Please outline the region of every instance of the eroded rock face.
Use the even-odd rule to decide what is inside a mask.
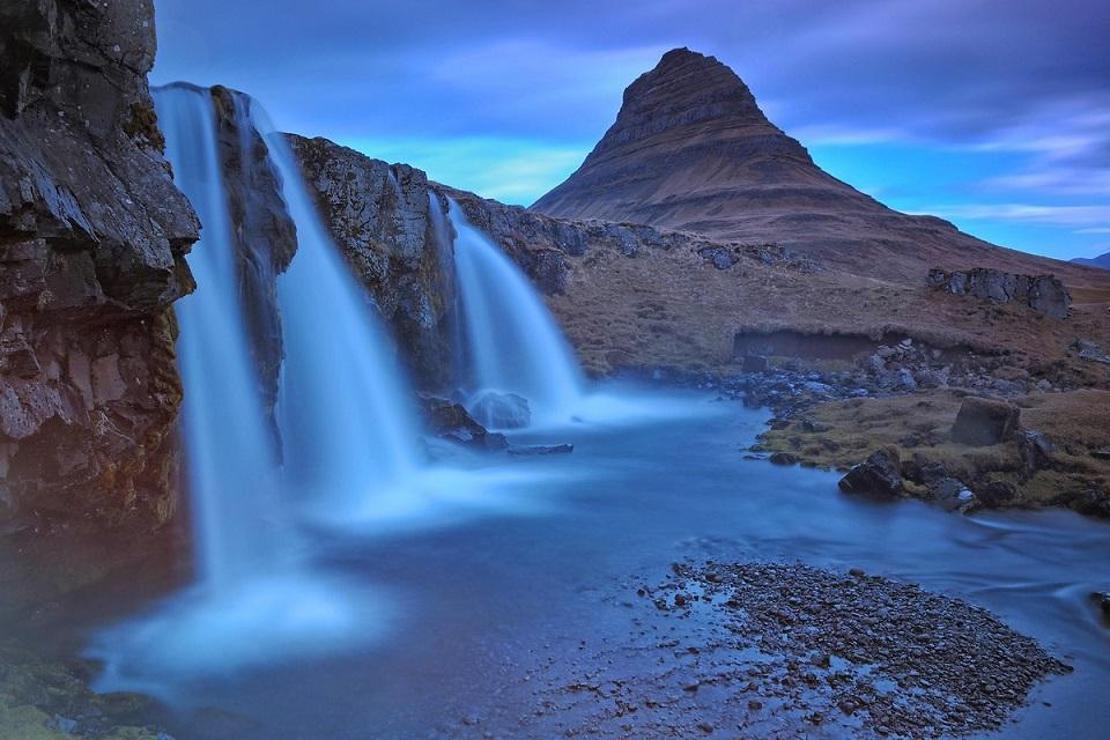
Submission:
[[[281,363],[284,355],[280,311],[277,301],[276,277],[288,268],[297,248],[296,227],[288,213],[282,193],[281,177],[269,158],[269,147],[251,122],[249,115],[250,98],[243,93],[216,85],[210,91],[214,104],[220,160],[238,269],[241,302],[264,401],[271,413],[276,402]]]
[[[430,389],[443,388],[451,382],[452,357],[450,319],[455,297],[451,247],[437,231],[432,209],[445,213],[445,203],[430,190],[425,172],[405,165],[390,165],[321,138],[309,139],[290,134],[289,140],[330,232],[364,286],[375,301],[402,350],[418,387]]]
[[[175,325],[170,305],[194,286],[183,257],[197,236],[199,224],[184,196],[175,188],[160,151],[163,143],[144,76],[151,67],[156,44],[150,0],[120,0],[110,3],[77,3],[58,0],[6,0],[0,7],[0,486],[10,514],[161,524],[173,514],[175,457],[171,437],[182,391],[174,362]]]
[[[1010,273],[988,268],[975,268],[969,271],[957,271],[948,273],[940,269],[929,270],[928,281],[930,287],[957,295],[967,295],[997,303],[1017,302],[1057,319],[1067,319],[1072,297],[1061,281],[1051,275],[1034,276]]]

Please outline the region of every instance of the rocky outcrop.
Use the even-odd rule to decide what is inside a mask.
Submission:
[[[0,5],[0,494],[10,515],[96,519],[102,522],[164,523],[173,513],[175,457],[170,443],[182,390],[174,363],[175,325],[170,305],[194,286],[183,256],[197,237],[198,223],[184,196],[175,188],[160,150],[162,144],[145,76],[152,64],[156,41],[150,0],[119,0],[108,4],[57,0],[11,0]]]
[[[277,398],[280,367],[284,355],[280,312],[277,302],[276,279],[289,265],[297,248],[296,227],[288,213],[282,193],[281,177],[269,157],[269,147],[252,122],[250,111],[251,99],[243,93],[218,86],[210,89],[216,116],[216,129],[221,168],[230,219],[231,236],[235,246],[242,306],[264,400],[271,413]]]
[[[969,271],[956,271],[948,273],[940,268],[930,270],[927,281],[930,287],[956,295],[966,295],[1000,304],[1014,302],[1027,305],[1037,311],[1058,319],[1066,319],[1071,305],[1071,296],[1061,281],[1051,275],[1034,276],[1010,273],[988,268],[975,268]]]
[[[423,171],[404,165],[390,165],[321,138],[308,139],[290,134],[289,139],[326,224],[351,266],[369,292],[398,342],[418,386],[427,389],[443,388],[450,383],[452,370],[451,323],[455,302],[451,237],[440,228],[446,204],[434,194]]]
[[[435,436],[457,444],[479,450],[488,451],[505,450],[509,445],[507,438],[502,434],[488,431],[483,425],[476,421],[462,404],[430,395],[422,394],[419,399],[427,431]]]

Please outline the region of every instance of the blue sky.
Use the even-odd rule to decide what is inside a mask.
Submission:
[[[1054,257],[1094,256],[1110,250],[1110,5],[1102,0],[672,0],[531,2],[331,0],[312,4],[297,0],[156,0],[160,54],[151,80],[227,84],[257,96],[285,130],[330,138],[376,157],[418,165],[437,180],[507,202],[529,204],[572,172],[616,116],[624,87],[672,47],[685,46],[719,57],[745,80],[771,119],[804,144],[825,169],[900,210],[941,215],[987,240]]]

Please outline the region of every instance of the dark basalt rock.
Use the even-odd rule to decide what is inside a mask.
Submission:
[[[436,436],[465,446],[483,450],[502,450],[508,447],[508,441],[503,434],[490,432],[473,418],[462,404],[436,397],[422,394],[420,400],[424,418],[429,431]]]
[[[950,434],[954,441],[974,446],[983,446],[997,444],[1011,439],[1018,432],[1020,421],[1020,410],[1009,402],[972,396],[964,399]]]
[[[948,273],[940,269],[929,270],[927,281],[930,287],[957,295],[967,295],[997,303],[1017,302],[1057,319],[1067,319],[1072,298],[1061,281],[1050,275],[1034,276],[1010,273],[988,268],[975,268],[967,272],[957,271]]]
[[[900,455],[893,449],[881,449],[874,452],[862,463],[855,465],[839,482],[839,488],[845,492],[890,497],[899,496],[903,490]]]
[[[276,402],[280,367],[284,355],[280,312],[277,303],[277,276],[287,269],[297,248],[296,227],[289,215],[283,198],[281,177],[269,158],[269,147],[250,121],[249,112],[251,101],[246,94],[219,85],[210,89],[216,115],[216,127],[221,167],[231,222],[232,239],[235,245],[242,307],[262,388],[262,396],[271,412]]]
[[[155,525],[168,521],[174,510],[175,455],[171,437],[182,392],[173,354],[176,328],[170,304],[194,288],[184,257],[200,227],[187,199],[173,186],[145,77],[152,64],[155,46],[154,16],[150,0],[119,0],[111,3],[63,2],[56,0],[6,0],[0,7],[0,259],[0,483],[9,507],[22,515]]]
[[[321,138],[310,139],[288,134],[289,141],[329,231],[373,300],[404,353],[403,357],[419,388],[432,390],[450,387],[453,368],[452,324],[455,302],[452,233],[439,233],[437,222],[449,231],[446,216],[446,203],[431,187],[424,172],[406,165],[390,165]]]
[[[543,456],[557,454],[568,454],[572,452],[574,448],[573,444],[567,443],[546,445],[511,446],[508,450],[508,454],[516,456]]]

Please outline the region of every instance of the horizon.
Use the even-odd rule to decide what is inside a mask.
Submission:
[[[506,14],[487,2],[460,11],[433,1],[402,10],[381,4],[336,3],[309,18],[288,0],[268,4],[262,21],[247,27],[232,23],[227,13],[242,16],[244,3],[231,10],[212,0],[165,0],[156,5],[159,48],[151,83],[224,84],[256,96],[286,131],[332,139],[372,157],[419,167],[434,180],[511,204],[527,206],[573,173],[616,117],[624,87],[654,66],[666,50],[684,46],[721,60],[744,80],[771,121],[805,145],[820,168],[899,211],[937,215],[986,241],[1058,259],[1098,256],[1110,250],[1110,64],[1097,60],[1098,29],[1110,22],[1110,9],[1079,0],[1065,2],[1076,14],[1043,2],[1016,19],[997,1],[970,8],[939,0],[894,9],[866,0],[829,10],[803,0],[768,8],[733,8],[716,0],[703,0],[699,14],[659,1],[633,19],[572,3],[563,13],[533,7]],[[1009,54],[1016,38],[1024,44],[1019,60]],[[567,18],[592,24],[558,24]]]

